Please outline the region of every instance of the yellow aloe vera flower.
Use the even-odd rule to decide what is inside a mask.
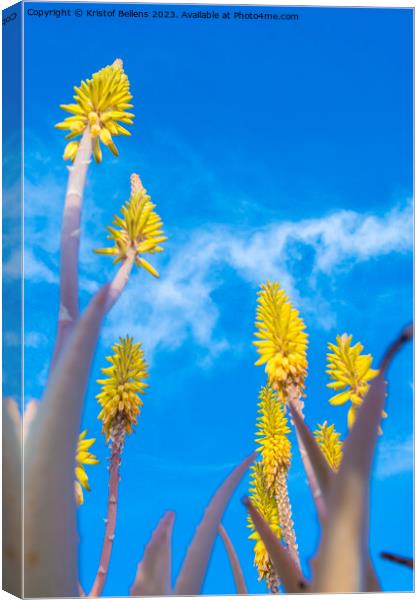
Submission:
[[[363,348],[362,344],[358,342],[351,347],[352,336],[345,333],[336,337],[337,346],[331,343],[327,344],[330,351],[327,355],[327,373],[332,381],[326,385],[337,393],[329,401],[331,405],[336,406],[343,405],[350,400],[351,404],[348,414],[348,425],[350,429],[353,425],[356,417],[358,407],[361,405],[370,387],[370,381],[378,375],[379,371],[371,368],[373,358],[371,354],[362,355]],[[382,412],[385,418],[386,413]]]
[[[261,452],[264,475],[267,486],[270,488],[273,484],[279,469],[288,469],[291,461],[291,443],[287,436],[290,431],[287,418],[284,407],[280,404],[276,393],[267,385],[261,389],[259,396],[260,402],[258,406],[258,410],[259,416],[257,420],[257,442],[259,446],[256,451]]]
[[[315,438],[323,454],[332,470],[338,471],[342,458],[342,453],[343,443],[340,439],[340,434],[335,429],[334,424],[328,425],[326,420],[322,425],[318,425],[318,429],[314,433]]]
[[[87,430],[84,430],[79,436],[76,452],[76,461],[75,474],[76,478],[75,485],[75,494],[77,506],[82,505],[84,501],[83,488],[88,491],[91,491],[88,482],[88,477],[83,465],[95,465],[99,463],[95,455],[88,451],[95,442],[97,438],[86,439]]]
[[[163,223],[160,217],[153,209],[157,206],[151,202],[146,190],[142,185],[137,175],[132,175],[132,192],[130,198],[121,209],[121,216],[114,216],[113,227],[107,226],[109,234],[107,238],[113,240],[114,246],[110,248],[95,249],[95,253],[115,256],[114,263],[122,261],[132,252],[135,257],[135,263],[138,267],[142,267],[155,277],[159,277],[158,271],[142,256],[147,253],[152,254],[163,251],[162,243],[167,240],[162,229]]]
[[[307,363],[306,352],[308,343],[303,320],[299,317],[299,313],[292,305],[286,294],[277,282],[268,282],[262,285],[258,296],[257,319],[255,324],[257,328],[255,335],[259,340],[253,342],[261,356],[255,364],[256,366],[265,364],[265,370],[268,376],[269,385],[278,392],[281,402],[285,402],[288,389],[290,385],[295,385],[301,393],[304,386],[304,382],[307,372]]]
[[[264,473],[264,468],[262,462],[255,462],[251,469],[251,480],[249,492],[250,500],[270,526],[276,537],[280,539],[282,535],[281,529],[279,521],[278,510],[273,491],[267,485]],[[264,544],[255,528],[251,518],[248,514],[247,526],[252,532],[248,539],[254,540],[254,564],[257,568],[259,575],[259,580],[267,577],[271,570],[271,561]]]
[[[127,335],[124,339],[119,337],[119,342],[115,343],[112,348],[114,354],[105,359],[112,365],[101,370],[108,378],[96,382],[102,386],[101,392],[96,396],[102,409],[98,416],[102,423],[102,429],[107,441],[111,438],[114,425],[122,425],[124,432],[130,434],[133,430],[133,426],[137,424],[137,418],[143,405],[140,395],[143,394],[147,385],[144,380],[148,377],[148,370],[140,343],[134,343],[133,339]]]
[[[93,74],[91,79],[81,82],[80,87],[74,87],[74,104],[63,104],[59,106],[72,115],[54,126],[58,129],[70,131],[65,137],[68,141],[81,137],[85,130],[89,128],[93,141],[93,152],[96,163],[100,163],[102,159],[101,142],[106,145],[114,155],[118,157],[118,151],[113,140],[113,136],[123,135],[128,136],[132,134],[120,123],[133,124],[134,115],[126,110],[132,108],[129,80],[123,69],[122,61],[118,58],[114,63]],[[79,144],[79,140],[69,142],[64,152],[64,159],[74,161]]]

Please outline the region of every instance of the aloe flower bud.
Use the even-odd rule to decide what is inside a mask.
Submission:
[[[57,129],[70,131],[66,136],[66,140],[73,140],[82,136],[85,131],[89,130],[92,137],[93,152],[96,163],[102,162],[101,141],[117,157],[118,151],[112,136],[124,135],[129,137],[131,133],[120,123],[133,124],[134,115],[126,110],[132,108],[129,80],[123,69],[123,62],[118,58],[114,63],[93,74],[91,79],[81,82],[80,87],[74,87],[75,94],[74,96],[75,104],[60,104],[61,108],[72,115],[56,125]],[[68,142],[64,152],[64,159],[74,161],[79,147],[80,140]]]

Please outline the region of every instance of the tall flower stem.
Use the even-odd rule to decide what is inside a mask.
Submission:
[[[274,492],[278,508],[280,524],[283,538],[294,562],[300,568],[298,549],[292,516],[291,505],[287,485],[287,469],[280,469],[276,476],[274,484]]]
[[[101,556],[99,566],[95,580],[88,597],[96,597],[101,594],[106,580],[115,535],[117,512],[117,508],[119,484],[119,468],[121,461],[121,456],[124,443],[124,426],[122,420],[118,420],[113,433],[111,447],[111,455],[109,469],[109,482],[108,505],[107,516],[105,522],[106,524]]]
[[[69,175],[65,201],[61,235],[60,282],[60,302],[57,337],[54,350],[52,364],[54,366],[65,344],[79,317],[78,286],[78,263],[80,240],[81,213],[83,201],[83,195],[88,167],[91,161],[92,149],[92,136],[88,127],[84,132],[73,164],[69,169]]]
[[[108,311],[112,308],[117,301],[121,295],[128,282],[130,275],[134,265],[135,259],[135,250],[131,250],[117,272],[110,286],[108,299],[107,310]]]

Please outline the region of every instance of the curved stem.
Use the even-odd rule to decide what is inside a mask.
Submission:
[[[56,364],[59,355],[69,336],[79,316],[78,291],[78,263],[80,239],[81,212],[83,201],[83,195],[88,167],[91,161],[92,149],[92,138],[89,129],[86,129],[81,139],[74,163],[69,169],[69,175],[64,207],[61,236],[60,281],[60,304],[57,337],[53,355],[52,366]]]
[[[87,597],[95,597],[100,595],[104,587],[108,571],[110,558],[115,534],[117,511],[118,492],[119,484],[119,468],[121,460],[122,444],[118,439],[112,442],[111,451],[111,456],[109,470],[109,483],[108,506],[105,533],[100,561],[98,571],[93,586]]]
[[[117,272],[110,286],[110,293],[109,291],[107,310],[108,311],[112,308],[119,298],[128,282],[130,274],[132,270],[134,264],[135,258],[135,251],[133,250],[127,254],[127,256]]]

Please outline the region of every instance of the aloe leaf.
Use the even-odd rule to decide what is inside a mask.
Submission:
[[[386,352],[378,376],[372,381],[369,391],[358,411],[357,418],[344,447],[342,462],[339,471],[332,480],[327,499],[328,518],[324,524],[321,542],[314,570],[314,592],[357,592],[364,591],[375,586],[377,582],[369,557],[368,548],[369,508],[369,484],[374,452],[386,394],[385,371],[393,357],[403,344],[412,338],[413,333],[412,326],[407,326]]]
[[[272,565],[284,588],[286,593],[301,593],[304,591],[308,591],[306,583],[298,566],[288,551],[280,542],[272,530],[269,524],[259,512],[257,508],[252,504],[247,496],[242,500],[250,515],[255,527],[262,540],[270,558]]]
[[[108,286],[104,286],[94,298],[75,328],[55,367],[52,371],[43,397],[27,435],[24,454],[25,460],[24,485],[25,548],[25,596],[38,597],[78,596],[76,510],[74,491],[74,470],[75,454],[80,427],[81,413],[90,367],[107,301]]]
[[[333,479],[327,501],[328,518],[324,524],[322,538],[314,572],[314,591],[326,593],[331,592],[341,593],[366,591],[366,577],[368,517],[369,481],[372,459],[385,398],[386,386],[383,373],[380,373],[372,383],[368,393],[358,412],[358,416],[345,445],[342,462],[339,471]]]
[[[16,596],[22,596],[22,511],[21,458],[22,454],[21,439],[22,424],[17,403],[10,398],[4,398],[2,416],[2,472],[3,480],[2,503],[3,538],[3,589],[7,589],[10,593]]]
[[[318,513],[322,523],[326,517],[325,499],[327,498],[328,489],[335,474],[330,468],[316,441],[308,427],[300,415],[292,405],[290,405],[291,414],[296,428],[299,433],[301,442],[313,469],[313,471],[319,486],[318,507]],[[366,564],[367,580],[367,592],[373,592],[381,590],[377,577],[369,557]]]
[[[171,549],[172,533],[175,515],[173,512],[167,512],[161,520],[153,533],[150,541],[146,547],[143,558],[138,567],[134,583],[130,591],[131,596],[150,596],[157,595],[162,596],[171,594]]]
[[[219,533],[223,541],[230,563],[234,577],[236,589],[237,594],[248,594],[243,573],[240,564],[239,560],[232,542],[227,532],[221,523],[219,526]]]
[[[291,415],[297,431],[300,450],[303,455],[305,468],[307,468],[308,462],[312,472],[307,473],[309,479],[310,474],[316,480],[312,484],[311,489],[321,522],[325,519],[325,498],[331,476],[333,473],[328,464],[319,446],[298,410],[294,406],[293,404],[289,404]]]
[[[200,594],[203,584],[210,556],[218,531],[220,523],[227,505],[241,479],[255,458],[255,453],[253,453],[234,469],[213,497],[205,512],[204,516],[197,530],[188,550],[181,569],[177,579],[175,590],[175,595],[196,595]]]

